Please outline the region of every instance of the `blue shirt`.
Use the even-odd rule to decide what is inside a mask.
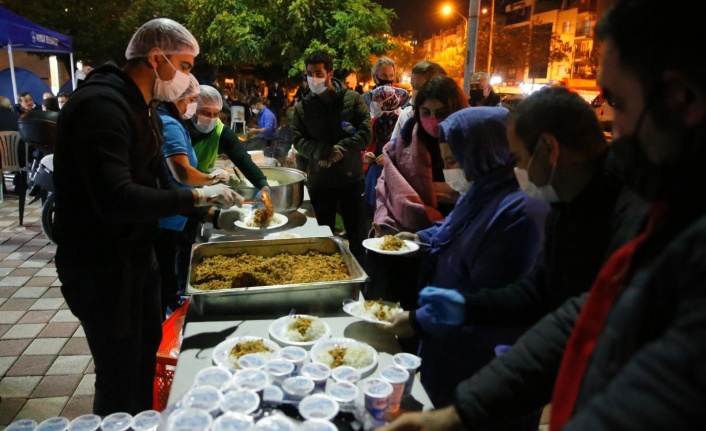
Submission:
[[[258,113],[258,128],[266,130],[263,132],[258,133],[258,137],[264,139],[269,138],[274,136],[275,131],[277,128],[277,121],[275,115],[266,107],[264,105],[262,111]]]

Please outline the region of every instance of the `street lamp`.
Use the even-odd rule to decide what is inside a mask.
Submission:
[[[467,33],[468,21],[468,19],[459,13],[453,10],[453,8],[449,5],[444,5],[441,10],[442,14],[447,16],[453,13],[454,14],[458,15],[460,17],[464,20],[464,33]]]

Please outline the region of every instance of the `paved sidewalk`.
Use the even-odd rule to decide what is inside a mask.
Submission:
[[[19,226],[19,212],[17,196],[8,192],[0,206],[0,377],[0,431],[17,419],[30,418],[39,421],[59,415],[71,418],[91,412],[95,378],[91,355],[79,322],[69,311],[61,294],[53,260],[56,248],[41,232],[39,220],[41,206],[38,202],[25,208],[24,226]]]

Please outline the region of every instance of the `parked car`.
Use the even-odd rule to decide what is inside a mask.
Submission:
[[[513,111],[514,109],[526,96],[523,92],[519,87],[505,86],[497,86],[493,89],[500,97],[500,102],[499,106],[506,107],[509,111]]]

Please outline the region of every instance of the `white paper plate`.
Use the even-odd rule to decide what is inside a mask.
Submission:
[[[314,362],[322,363],[318,358],[319,354],[329,349],[336,347],[349,347],[359,345],[364,347],[372,357],[372,362],[368,365],[360,368],[356,367],[361,373],[362,377],[371,373],[376,366],[378,361],[378,355],[376,350],[368,344],[349,338],[331,338],[318,341],[311,349],[310,356],[311,361]]]
[[[305,348],[310,347],[320,340],[331,337],[331,330],[328,324],[321,319],[315,316],[300,314],[296,314],[291,316],[285,316],[278,319],[271,323],[269,327],[269,333],[271,337],[281,345],[287,345],[305,347]],[[325,328],[324,334],[319,338],[315,340],[304,342],[288,340],[285,335],[287,331],[287,327],[290,322],[290,320],[297,316],[302,317],[307,317],[321,321]]]
[[[257,227],[253,227],[247,226],[244,222],[239,220],[235,221],[235,225],[240,228],[244,229],[253,230],[265,230],[274,229],[282,226],[286,224],[288,220],[287,216],[281,214],[275,213],[273,217],[268,226],[263,228]]]
[[[212,359],[214,364],[228,369],[232,371],[237,370],[235,359],[230,357],[230,352],[235,345],[241,342],[263,340],[265,346],[273,351],[272,354],[262,354],[268,359],[274,358],[278,356],[280,348],[279,345],[271,340],[255,336],[242,336],[228,339],[218,344],[214,349],[212,355]]]
[[[364,301],[344,300],[343,307],[343,312],[367,322],[388,326],[392,324],[387,321],[383,321],[378,319],[371,313],[366,310],[364,306]],[[386,305],[392,308],[399,308],[401,313],[403,311],[398,304],[386,301],[379,301],[384,305]]]
[[[395,255],[403,255],[417,251],[419,249],[419,245],[413,241],[405,240],[404,241],[408,248],[409,249],[405,249],[397,251],[383,250],[380,248],[384,239],[383,238],[369,238],[363,241],[362,245],[369,250],[382,254]]]

